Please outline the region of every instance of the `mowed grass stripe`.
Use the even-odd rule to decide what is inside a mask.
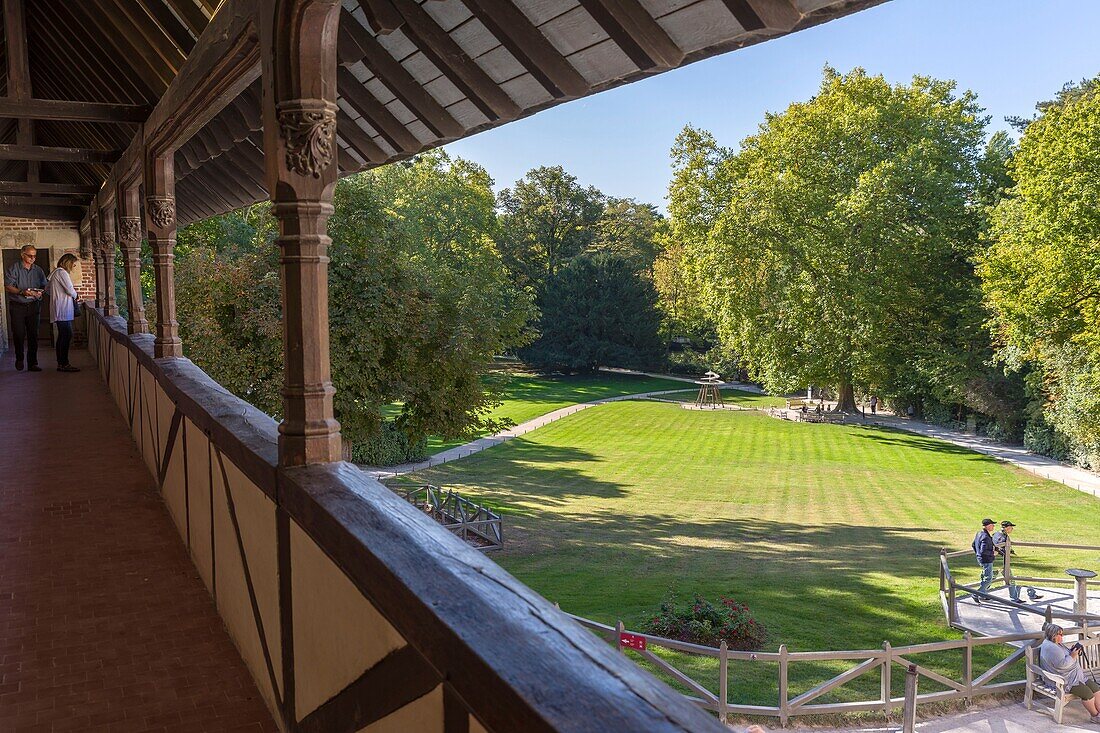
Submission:
[[[1067,518],[1096,517],[1100,503],[1092,497],[946,443],[896,431],[859,426],[792,423],[748,412],[700,412],[655,402],[622,402],[589,409],[478,455],[421,473],[416,478],[452,487],[505,511],[506,549],[492,557],[540,593],[571,612],[613,624],[618,618],[637,628],[670,590],[681,597],[730,595],[748,604],[771,633],[770,649],[785,642],[791,650],[864,648],[924,642],[953,636],[944,626],[938,596],[937,560],[940,547],[967,548],[983,515],[1017,522],[1016,539],[1100,545],[1100,522],[1072,522],[1072,537],[1067,537]],[[1095,564],[1095,553],[1052,552],[1041,556],[1021,550],[1020,567],[1057,577],[1074,564]],[[775,684],[746,673],[744,684],[765,703]],[[962,577],[976,577],[976,566],[962,558],[957,564]]]

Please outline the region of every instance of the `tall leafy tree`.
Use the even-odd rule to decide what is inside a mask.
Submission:
[[[984,122],[972,93],[955,94],[954,83],[916,76],[909,85],[893,85],[858,68],[845,76],[827,68],[818,95],[767,117],[759,132],[743,141],[739,152],[724,151],[696,132],[696,151],[683,155],[672,192],[678,207],[694,217],[685,244],[705,302],[714,312],[723,342],[742,356],[770,389],[786,391],[811,383],[836,387],[840,409],[854,410],[854,388],[886,390],[910,381],[914,356],[941,339],[957,306],[958,282],[972,276],[971,257],[981,221],[975,205]]]
[[[499,199],[501,218],[498,246],[506,264],[519,284],[537,289],[548,278],[556,274],[559,268],[572,258],[584,251],[597,239],[597,224],[604,210],[604,196],[594,187],[583,187],[560,166],[534,168],[511,188],[502,190]]]
[[[346,437],[355,445],[368,440],[380,430],[384,406],[400,402],[397,425],[414,438],[430,433],[457,437],[489,424],[485,416],[497,400],[493,385],[482,379],[494,355],[524,344],[531,339],[525,323],[535,315],[531,295],[514,287],[493,244],[496,222],[491,181],[482,167],[435,152],[341,181],[335,190],[335,213],[330,221],[330,305],[331,351],[336,410]],[[273,415],[279,415],[282,360],[278,265],[274,224],[265,204],[189,227],[180,237],[186,244],[178,261],[178,302],[183,340],[190,357],[230,389]]]
[[[601,366],[652,368],[660,365],[664,355],[664,344],[659,335],[660,317],[656,307],[657,293],[651,281],[640,274],[636,260],[618,253],[599,252],[579,255],[568,262],[546,281],[539,340],[519,352],[525,361],[542,370],[592,371]]]
[[[1095,456],[1100,452],[1100,206],[1100,77],[1076,86],[1042,108],[1040,116],[1028,124],[1009,167],[1017,184],[993,211],[989,246],[979,266],[985,293],[996,315],[994,327],[1007,359],[1030,362],[1038,368],[1049,400],[1045,406],[1049,421]]]

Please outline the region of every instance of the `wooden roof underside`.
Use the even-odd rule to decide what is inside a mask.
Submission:
[[[567,101],[707,57],[796,31],[878,4],[884,0],[424,0],[344,0],[338,47],[339,68],[338,164],[342,175],[381,165]],[[163,95],[195,44],[219,0],[26,0],[26,32],[32,97],[152,107]],[[176,150],[176,215],[181,225],[266,199],[259,84],[256,80]],[[133,124],[37,119],[34,123],[35,145],[103,151],[105,161],[120,155],[140,128]],[[112,172],[109,162],[38,162],[39,182],[96,188]],[[0,163],[0,195],[25,180],[33,163],[16,158],[18,148]],[[17,142],[18,120],[0,118],[0,144]],[[24,210],[23,204],[0,197],[0,214]],[[234,12],[235,0],[226,0],[218,16]],[[11,74],[3,73],[0,88],[7,95]],[[6,28],[1,58],[10,57]]]

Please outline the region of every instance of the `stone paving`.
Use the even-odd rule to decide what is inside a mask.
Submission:
[[[0,566],[0,731],[7,733],[79,731],[83,733],[274,732],[278,730],[194,568],[146,468],[133,446],[129,431],[86,351],[73,351],[73,362],[85,371],[72,374],[56,373],[52,352],[42,354],[42,373],[15,372],[11,353],[0,360]]]

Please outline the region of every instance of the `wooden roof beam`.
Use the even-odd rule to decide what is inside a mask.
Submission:
[[[504,121],[517,118],[522,111],[488,74],[472,59],[458,45],[415,0],[394,0],[394,5],[406,22],[401,30],[418,48],[488,119]]]
[[[339,96],[368,121],[371,126],[397,151],[417,152],[424,146],[371,92],[364,87],[348,69],[341,67],[337,73]]]
[[[98,193],[98,187],[93,185],[87,185],[63,183],[34,183],[10,181],[0,181],[0,195],[9,194],[49,194],[83,196],[90,197]]]
[[[557,49],[510,0],[464,0],[467,7],[475,16],[554,98],[569,98],[580,97],[589,92],[590,87],[584,78],[564,57]]]
[[[150,64],[126,35],[122,35],[117,29],[102,18],[102,14],[94,8],[88,7],[83,3],[65,3],[66,10],[76,17],[79,13],[86,20],[82,25],[89,29],[90,42],[99,46],[98,39],[104,39],[114,51],[114,56],[130,60],[129,66],[150,91],[152,98],[160,97],[171,82],[171,77],[164,78],[157,67]],[[110,56],[110,52],[105,49],[103,54]]]
[[[0,144],[0,160],[47,161],[81,163],[114,163],[121,155],[121,151],[110,151],[81,148],[55,147],[32,145],[10,144]]]
[[[182,21],[176,15],[168,5],[162,0],[146,0],[142,4],[145,10],[156,22],[182,53],[184,56],[188,55],[194,46],[197,39],[197,34],[193,35],[191,29]]]
[[[758,31],[763,30],[779,32],[789,32],[801,21],[802,15],[792,0],[723,0],[726,6],[746,31]]]
[[[0,204],[0,216],[9,216],[79,222],[85,215],[86,210],[81,207],[51,206],[38,206],[10,203],[12,204]]]
[[[191,33],[197,38],[201,36],[209,21],[208,17],[193,0],[160,0],[172,7],[172,8],[187,26]]]
[[[341,109],[337,113],[337,135],[367,163],[381,164],[385,162],[388,156],[363,129]]]
[[[661,27],[637,0],[580,0],[581,5],[635,64],[642,70],[675,68],[683,62],[684,54]]]
[[[171,83],[185,58],[164,33],[150,18],[135,7],[135,3],[116,0],[84,0],[100,9],[102,13],[118,32],[127,36],[142,56],[166,81],[166,86]]]
[[[140,124],[147,118],[152,108],[146,105],[115,104],[46,99],[18,99],[10,97],[0,97],[0,117],[29,118],[43,120],[76,121],[125,124]]]
[[[360,23],[352,14],[343,10],[340,22],[338,52],[340,64],[350,65],[360,60],[386,87],[436,135],[442,138],[457,138],[465,132],[464,128]]]
[[[17,194],[2,194],[0,198],[0,207],[10,205],[41,206],[87,206],[91,200],[92,196],[43,196],[31,195],[21,196]]]

